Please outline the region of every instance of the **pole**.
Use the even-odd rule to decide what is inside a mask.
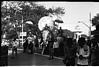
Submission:
[[[23,15],[22,17],[22,47],[23,45]]]
[[[91,37],[91,23],[92,25],[91,16],[91,11],[89,15],[90,19],[90,28],[89,26],[90,32],[90,39]]]
[[[91,23],[92,25],[91,17],[91,13],[90,11],[89,17],[90,25],[89,30],[90,28],[90,41],[91,39]],[[92,47],[90,45],[90,58],[89,63],[91,66],[92,62],[92,54],[91,49]]]
[[[89,36],[91,39],[91,20],[90,22],[90,26],[89,26],[83,22],[79,21],[79,23],[83,23],[85,25],[89,28]]]

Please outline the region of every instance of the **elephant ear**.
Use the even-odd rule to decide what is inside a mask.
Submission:
[[[49,32],[48,30],[44,30],[42,34],[43,40],[46,40],[48,36]]]

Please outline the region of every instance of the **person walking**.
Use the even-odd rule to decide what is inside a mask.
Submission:
[[[61,27],[60,28],[58,31],[59,36],[62,37],[63,31]]]
[[[23,53],[25,53],[27,49],[28,42],[27,38],[23,45]]]
[[[52,31],[51,30],[48,36],[48,40],[49,50],[49,60],[53,59],[53,50],[54,38]]]
[[[64,46],[64,50],[65,54],[64,53],[65,56],[63,61],[66,65],[67,66],[74,66],[75,64],[75,49],[73,43],[73,39],[71,38],[69,38],[65,41],[67,41],[66,46],[64,43],[65,48]]]
[[[65,36],[63,41],[65,42],[63,42],[64,44],[63,48],[64,46],[64,55],[63,62],[66,66],[67,56],[68,51],[67,42],[67,38]]]
[[[57,54],[55,53],[58,53],[59,44],[56,38],[53,45],[53,53],[56,57]]]
[[[33,51],[33,45],[31,37],[28,37],[28,50],[30,54],[31,54],[35,53]]]

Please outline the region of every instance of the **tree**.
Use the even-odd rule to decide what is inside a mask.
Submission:
[[[96,15],[98,16],[95,16],[92,20],[92,24],[94,25],[98,25],[99,23],[99,14]]]
[[[33,8],[35,6],[36,8],[36,5],[32,3],[31,3],[33,6],[33,7],[30,7],[30,5],[26,5],[24,4],[29,2],[25,1],[6,1],[5,3],[7,4],[3,5],[2,4],[1,10],[2,14],[1,19],[2,17],[2,23],[1,21],[2,26],[2,30],[3,32],[7,32],[8,33],[14,35],[11,33],[9,33],[11,30],[9,30],[13,28],[14,32],[16,29],[16,33],[18,31],[20,31],[20,29],[19,25],[23,24],[21,23],[22,21],[22,15],[23,17],[24,23],[26,20],[30,20],[33,21],[30,19],[35,19],[33,15],[36,13],[32,14],[34,13],[32,12],[34,9],[31,10],[31,8]],[[8,31],[7,28],[10,28]],[[9,18],[6,17],[10,16],[9,17]],[[34,18],[31,18],[32,17]],[[4,29],[6,30],[3,30]]]
[[[98,16],[96,16],[92,19],[92,23],[95,27],[96,25],[96,30],[99,30],[99,14],[96,15]]]
[[[14,30],[14,33],[20,32],[21,30],[20,24],[21,25],[22,24],[22,20],[23,20],[24,26],[24,31],[28,32],[28,30],[34,32],[34,31],[38,32],[39,30],[38,25],[38,21],[39,21],[41,17],[46,16],[48,16],[50,12],[51,13],[53,13],[59,15],[64,14],[64,13],[63,9],[59,7],[60,8],[52,9],[51,9],[51,8],[47,10],[44,6],[39,5],[34,2],[30,1],[3,1],[1,7],[1,14],[2,12],[1,19],[2,19],[1,22],[2,26],[2,30],[3,32],[7,32],[8,34],[12,35],[14,34],[10,32],[13,30]],[[32,21],[33,23],[33,25],[27,25],[25,22],[27,21]],[[52,12],[50,11],[52,10]]]
[[[96,30],[92,31],[92,33],[98,42],[99,42],[99,14],[96,15],[98,16],[96,16],[92,19],[92,23],[96,28]]]
[[[59,7],[55,8],[49,8],[48,11],[49,13],[57,15],[61,15],[65,14],[64,9],[65,8]]]

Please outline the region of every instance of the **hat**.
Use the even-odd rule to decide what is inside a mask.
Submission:
[[[32,38],[30,37],[26,38],[29,40],[32,40]]]

